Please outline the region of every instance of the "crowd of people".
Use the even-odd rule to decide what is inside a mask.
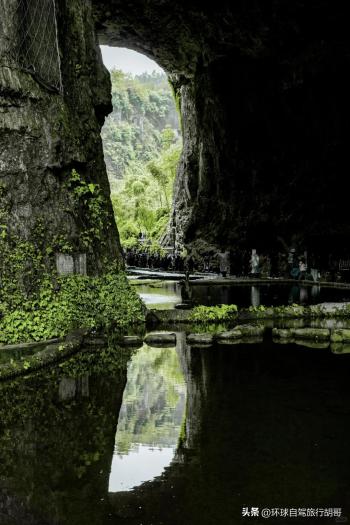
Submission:
[[[188,270],[192,272],[199,269],[195,265],[192,257],[186,257],[178,253],[162,251],[164,252],[153,252],[142,249],[131,248],[125,251],[125,261],[128,266],[142,268],[153,269],[165,271],[169,271],[169,270],[181,272]]]
[[[288,253],[278,253],[271,256],[267,254],[258,254],[257,250],[236,252],[226,249],[216,252],[205,253],[200,256],[187,255],[173,250],[153,252],[143,247],[126,249],[124,256],[126,265],[130,267],[144,268],[157,270],[182,272],[187,271],[191,273],[195,271],[199,272],[219,274],[223,277],[231,276],[236,277],[248,276],[253,277],[281,277],[297,279],[309,279],[317,280],[317,270],[308,268],[306,254],[298,256],[295,249],[291,248]]]

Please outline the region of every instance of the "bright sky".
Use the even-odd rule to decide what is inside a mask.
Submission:
[[[162,70],[156,63],[147,57],[130,49],[105,46],[101,46],[103,61],[106,67],[110,70],[114,68],[119,69],[125,72],[135,74],[140,74],[144,72],[148,72],[150,73],[155,70],[161,72]]]

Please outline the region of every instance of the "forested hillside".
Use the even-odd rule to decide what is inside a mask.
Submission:
[[[118,70],[111,71],[113,111],[107,120],[102,132],[106,164],[112,192],[112,198],[122,242],[126,246],[134,246],[141,231],[156,245],[165,229],[169,217],[172,195],[172,189],[181,148],[181,135],[179,127],[179,119],[171,89],[165,74],[153,72],[152,74],[144,73],[135,77]]]

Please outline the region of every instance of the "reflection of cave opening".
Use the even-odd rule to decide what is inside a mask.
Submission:
[[[157,250],[161,245],[175,248],[166,234],[171,214],[174,182],[182,146],[182,142],[179,117],[172,89],[166,73],[153,61],[141,54],[128,49],[101,46],[104,63],[110,71],[112,86],[112,97],[113,111],[106,120],[102,133],[105,161],[110,184],[112,201],[122,245],[125,249],[137,248],[145,252]]]
[[[128,366],[127,384],[124,391],[122,405],[120,410],[109,482],[109,492],[127,491],[162,474],[164,470],[173,460],[179,441],[184,422],[186,399],[186,387],[177,352],[175,348],[151,348],[146,345],[133,356]]]

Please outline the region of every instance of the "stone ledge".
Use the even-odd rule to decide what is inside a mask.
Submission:
[[[287,339],[323,341],[329,341],[331,336],[331,332],[329,329],[319,328],[293,328],[283,329],[273,328],[272,333],[273,337],[279,339]]]
[[[48,340],[35,342],[26,343],[22,343],[6,345],[1,345],[0,348],[0,353],[3,349],[4,351],[11,350],[21,350],[34,348],[42,346],[46,346],[52,344],[64,341],[64,338],[56,338]]]
[[[152,309],[146,311],[146,323],[150,326],[160,325],[166,323],[190,323],[199,325],[203,323],[237,322],[244,321],[256,321],[280,319],[307,319],[328,318],[332,317],[337,318],[350,318],[350,303],[323,303],[316,305],[305,306],[297,305],[274,307],[258,307],[256,310],[252,309],[241,309],[229,319],[224,320],[220,319],[209,319],[204,321],[198,320],[192,318],[193,310],[184,310],[180,309],[166,310],[158,310]]]
[[[24,376],[48,366],[53,365],[62,361],[79,351],[83,345],[86,336],[90,334],[90,330],[79,329],[69,334],[60,342],[49,344],[42,350],[31,356],[26,357],[25,359],[13,362],[0,366],[0,381],[11,380],[18,377]]]

